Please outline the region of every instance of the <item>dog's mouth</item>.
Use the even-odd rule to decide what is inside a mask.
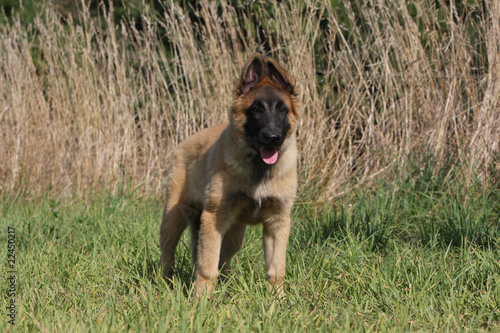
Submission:
[[[269,165],[275,164],[278,159],[279,151],[279,147],[275,146],[270,146],[268,147],[261,147],[260,150],[260,156],[263,162]]]

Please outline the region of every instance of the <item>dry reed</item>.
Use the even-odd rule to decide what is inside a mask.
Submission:
[[[0,29],[0,193],[22,192],[87,195],[94,188],[115,189],[124,182],[147,193],[161,193],[172,149],[183,139],[200,129],[226,120],[235,81],[245,60],[256,50],[278,58],[296,79],[304,109],[299,131],[300,147],[300,191],[307,191],[314,199],[328,200],[342,193],[348,184],[366,184],[396,168],[403,170],[410,159],[432,155],[437,168],[450,164],[462,167],[465,180],[477,174],[487,180],[487,168],[498,171],[500,115],[500,6],[496,0],[486,0],[484,8],[475,8],[482,15],[459,17],[453,1],[448,7],[442,3],[439,12],[433,1],[423,0],[415,3],[411,14],[405,1],[345,2],[347,17],[340,20],[332,2],[307,0],[290,2],[268,1],[266,7],[257,4],[234,7],[224,1],[214,2],[202,1],[195,14],[199,20],[195,24],[182,8],[172,2],[165,3],[165,16],[156,19],[144,14],[141,32],[131,24],[113,22],[110,7],[101,22],[94,21],[83,5],[79,24],[62,25],[58,12],[48,6],[27,29],[17,18]],[[167,57],[158,39],[160,28],[165,30],[172,45],[173,57]],[[470,37],[470,28],[477,34],[474,43]],[[480,54],[480,47],[486,47],[485,57]],[[360,17],[366,30],[360,29]]]

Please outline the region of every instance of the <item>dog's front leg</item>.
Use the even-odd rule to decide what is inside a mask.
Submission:
[[[267,277],[270,290],[276,292],[280,297],[284,297],[283,283],[285,274],[286,264],[286,251],[290,230],[290,218],[289,216],[278,219],[272,219],[275,221],[264,223],[263,228],[263,241],[265,257]]]
[[[199,297],[205,293],[208,294],[212,291],[215,281],[218,275],[218,265],[223,235],[223,231],[218,227],[216,213],[205,210],[202,212],[200,224],[198,244],[198,253],[195,272],[195,279],[196,295]]]

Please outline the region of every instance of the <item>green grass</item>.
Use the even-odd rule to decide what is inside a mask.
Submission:
[[[283,329],[288,332],[364,330],[373,331],[425,331],[500,330],[500,251],[498,247],[500,200],[496,190],[460,187],[454,181],[425,174],[425,169],[390,188],[381,184],[371,191],[354,191],[342,200],[318,208],[298,201],[293,214],[294,223],[288,249],[288,267],[286,279],[286,299],[280,301],[268,293],[266,286],[260,227],[250,228],[243,248],[237,255],[232,273],[226,283],[218,283],[212,300],[195,299],[192,288],[192,269],[187,232],[178,247],[177,262],[173,282],[164,281],[158,274],[156,265],[159,258],[158,234],[163,202],[156,198],[138,197],[137,193],[99,194],[85,202],[69,199],[55,201],[46,197],[33,201],[23,198],[1,197],[0,234],[2,272],[7,270],[7,226],[16,227],[17,313],[15,329],[19,331],[176,331],[235,331],[272,332]],[[0,331],[13,330],[3,310]],[[2,291],[2,309],[10,299]]]

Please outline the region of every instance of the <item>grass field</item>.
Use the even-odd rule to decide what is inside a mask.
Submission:
[[[189,238],[184,235],[177,252],[177,264],[173,281],[165,281],[158,274],[156,266],[159,258],[158,232],[163,204],[155,198],[139,197],[134,192],[98,193],[86,202],[70,199],[55,201],[46,196],[37,201],[1,199],[1,244],[6,244],[7,226],[16,227],[17,306],[16,329],[23,331],[161,331],[291,331],[317,330],[422,331],[500,330],[500,251],[498,247],[500,202],[498,191],[456,188],[454,195],[446,194],[456,183],[426,176],[425,170],[391,188],[380,184],[374,191],[354,192],[334,205],[313,206],[300,197],[293,213],[294,222],[287,255],[286,298],[278,301],[266,289],[260,226],[250,229],[228,280],[218,285],[211,301],[193,297],[192,278],[193,271],[189,251]],[[1,319],[0,330],[13,329],[5,317]],[[6,268],[6,246],[2,246],[1,263]],[[2,305],[8,301],[3,292]]]

